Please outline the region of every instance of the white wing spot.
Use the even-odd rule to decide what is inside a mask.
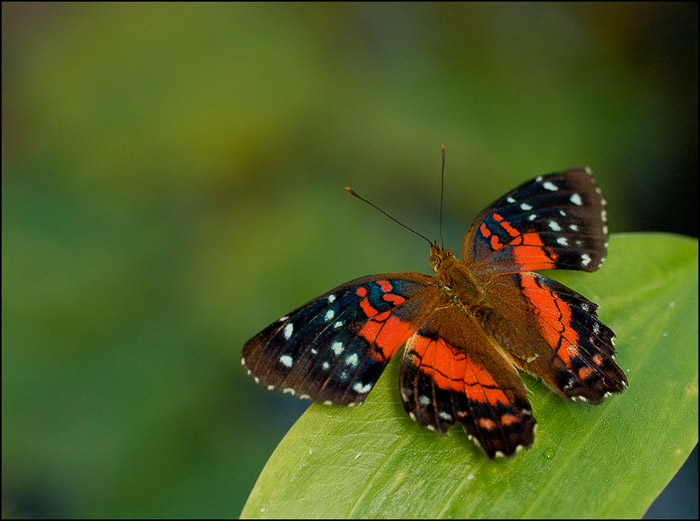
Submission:
[[[579,229],[577,225],[575,224],[571,224],[570,223],[569,228],[574,231],[579,231]]]
[[[540,182],[544,179],[543,178],[542,176],[539,176],[534,180],[539,183]]]
[[[548,181],[542,184],[542,186],[547,190],[552,191],[558,191],[558,187],[552,183]]]
[[[561,216],[565,217],[567,215],[565,211],[564,210],[560,210],[559,213]]]
[[[336,296],[333,294],[328,296],[328,302],[330,303],[332,303],[336,300]]]
[[[333,324],[333,327],[337,329],[338,328],[342,327],[344,324],[344,322],[342,321],[338,321]]]
[[[279,360],[282,364],[288,368],[291,368],[293,364],[293,358],[288,355],[284,355],[279,358]]]
[[[337,356],[338,355],[339,355],[343,352],[344,348],[342,342],[334,342],[331,346],[331,348]]]
[[[329,309],[326,313],[324,318],[326,322],[330,321],[334,316],[335,315],[335,311],[333,309]]]
[[[559,237],[556,241],[559,245],[564,246],[568,246],[568,239],[565,237]]]
[[[589,255],[584,253],[584,254],[581,255],[581,263],[583,266],[587,266],[590,264],[591,260],[590,256]]]
[[[288,316],[285,316],[281,317],[278,321],[278,322],[282,322],[288,319],[290,317]]]
[[[328,370],[330,366],[331,365],[327,362],[323,362],[322,367],[324,370]]]
[[[524,211],[528,211],[532,209],[533,207],[530,205],[526,203],[521,203],[520,208]]]
[[[557,222],[553,221],[549,221],[548,225],[550,229],[551,229],[554,231],[561,231],[561,228]]]
[[[371,383],[368,383],[364,385],[360,382],[358,382],[353,386],[353,390],[361,394],[366,393],[371,389],[372,385]]]
[[[507,200],[508,203],[512,203],[511,204],[516,202],[516,200],[512,197],[508,197]]]
[[[528,218],[529,221],[533,221],[537,218],[536,214],[531,214]]]
[[[453,419],[453,418],[449,413],[442,411],[439,413],[439,417],[447,421],[452,421]]]
[[[578,206],[582,206],[583,202],[581,196],[577,193],[575,193],[571,195],[570,200],[572,203]]]
[[[345,358],[345,363],[348,365],[352,365],[350,366],[356,367],[359,359],[357,353],[354,353]]]
[[[425,395],[421,395],[419,398],[419,402],[423,405],[427,405],[430,404],[430,399],[429,397]]]
[[[286,325],[284,329],[284,336],[286,340],[289,340],[291,337],[293,330],[293,324],[290,323]]]
[[[314,348],[311,348],[310,350],[311,354],[315,355],[319,352]]]
[[[295,391],[291,388],[286,388],[284,389],[283,390],[283,394],[285,394],[287,393],[293,396],[295,395]]]

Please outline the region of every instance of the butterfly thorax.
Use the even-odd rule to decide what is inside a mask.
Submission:
[[[467,308],[473,311],[484,307],[484,292],[479,283],[465,265],[458,261],[453,251],[448,249],[443,249],[436,242],[431,247],[431,254],[429,262],[430,266],[436,273],[436,277],[444,283],[446,291],[457,297]]]

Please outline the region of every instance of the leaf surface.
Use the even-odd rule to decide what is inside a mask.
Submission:
[[[597,406],[563,400],[538,381],[523,374],[538,425],[534,446],[509,460],[489,461],[459,427],[451,429],[446,437],[419,428],[404,412],[398,392],[399,355],[392,361],[363,406],[345,409],[313,404],[293,426],[267,462],[243,510],[242,517],[333,518],[444,518],[500,518],[641,517],[682,465],[698,440],[698,242],[693,239],[666,234],[624,234],[611,236],[608,260],[597,273],[547,272],[600,305],[599,316],[617,334],[618,363],[628,376],[629,389]]]

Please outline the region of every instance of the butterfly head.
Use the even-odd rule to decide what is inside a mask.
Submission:
[[[446,260],[451,259],[455,259],[455,255],[453,251],[448,249],[444,249],[439,246],[437,242],[433,242],[431,246],[431,252],[429,260],[429,264],[432,270],[437,272],[443,265]]]

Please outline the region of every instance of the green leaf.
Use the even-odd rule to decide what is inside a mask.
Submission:
[[[313,404],[285,436],[265,466],[243,510],[242,517],[335,518],[468,517],[531,517],[556,518],[585,517],[641,517],[686,459],[698,439],[698,243],[693,239],[665,234],[612,235],[608,259],[600,271],[593,274],[566,272],[547,273],[600,304],[599,317],[617,333],[618,363],[628,376],[629,389],[597,406],[562,400],[537,380],[524,376],[538,425],[534,446],[509,460],[488,461],[459,427],[452,429],[445,438],[419,428],[404,412],[397,389],[398,357],[393,360],[362,407],[338,408]]]

